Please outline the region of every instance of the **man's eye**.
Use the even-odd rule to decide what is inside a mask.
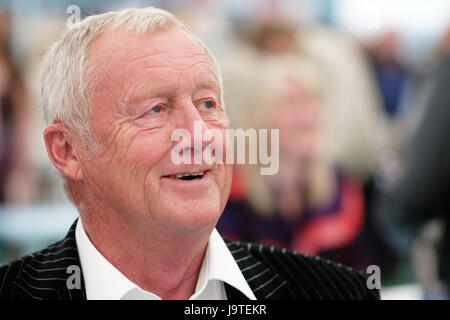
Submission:
[[[208,109],[206,110],[214,108],[215,104],[214,101],[210,100],[205,100],[207,101],[202,101],[200,104],[203,108]]]
[[[160,113],[162,111],[163,107],[162,105],[158,105],[154,107],[149,111],[146,113],[151,114]]]

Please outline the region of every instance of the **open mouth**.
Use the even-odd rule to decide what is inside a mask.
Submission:
[[[174,178],[187,181],[190,180],[202,179],[203,177],[209,170],[205,170],[207,171],[203,171],[196,173],[190,173],[182,174],[170,175],[164,177],[170,178]]]

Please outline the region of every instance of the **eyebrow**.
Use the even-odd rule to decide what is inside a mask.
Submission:
[[[173,88],[169,86],[157,83],[150,87],[139,85],[128,91],[123,97],[122,102],[129,103],[134,103],[138,104],[144,100],[168,95],[172,92]],[[202,79],[195,84],[194,91],[201,89],[214,90],[220,95],[221,91],[221,87],[216,75]],[[194,77],[194,82],[196,82]]]
[[[213,79],[207,79],[209,80],[204,80],[198,83],[196,90],[197,89],[210,89],[217,90],[220,95],[221,88],[218,80],[217,79],[211,80]]]
[[[123,102],[128,103],[140,104],[143,100],[147,100],[151,98],[156,97],[167,95],[170,90],[165,86],[158,84],[149,87],[138,85],[138,87],[134,87],[133,89],[128,91],[123,97]]]
[[[210,87],[214,86],[213,87],[217,86],[217,84],[218,84],[216,79],[212,80],[213,79],[206,79],[208,80],[203,80],[199,82],[198,86],[201,87]]]

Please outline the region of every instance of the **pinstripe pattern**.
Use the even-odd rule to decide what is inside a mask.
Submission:
[[[68,278],[71,274],[67,273],[68,267],[72,265],[80,266],[75,237],[75,229],[76,223],[74,223],[70,229],[66,237],[41,251],[24,257],[6,266],[0,267],[0,299],[24,299],[47,300],[76,300],[85,299],[85,295],[83,280],[81,278],[82,288],[69,290],[66,283]]]
[[[378,291],[368,290],[365,285],[366,281],[364,275],[352,269],[322,259],[302,255],[271,246],[266,246],[248,243],[235,242],[224,239],[227,246],[257,299],[376,299],[380,297]],[[29,255],[0,268],[0,299],[70,300],[86,300],[83,278],[81,289],[68,289],[66,282],[69,276],[66,269],[72,265],[80,265],[75,238],[75,222],[64,239],[39,252]],[[225,284],[225,290],[229,299],[238,300],[247,299],[244,295],[235,288]]]
[[[366,286],[366,276],[360,272],[330,261],[316,257],[307,256],[272,246],[259,245],[248,243],[235,242],[225,239],[225,241],[257,299],[295,299],[318,300],[339,300],[356,299],[360,300],[373,299],[379,299],[379,292],[375,290],[369,290]],[[240,298],[228,295],[229,299]]]

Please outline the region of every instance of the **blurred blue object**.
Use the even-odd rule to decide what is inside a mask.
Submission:
[[[53,242],[63,238],[74,221],[78,216],[78,212],[74,206],[69,204],[53,205],[15,206],[4,206],[0,207],[0,265],[16,257],[11,254],[11,248],[14,248],[18,255],[28,254],[37,250],[44,248]]]

